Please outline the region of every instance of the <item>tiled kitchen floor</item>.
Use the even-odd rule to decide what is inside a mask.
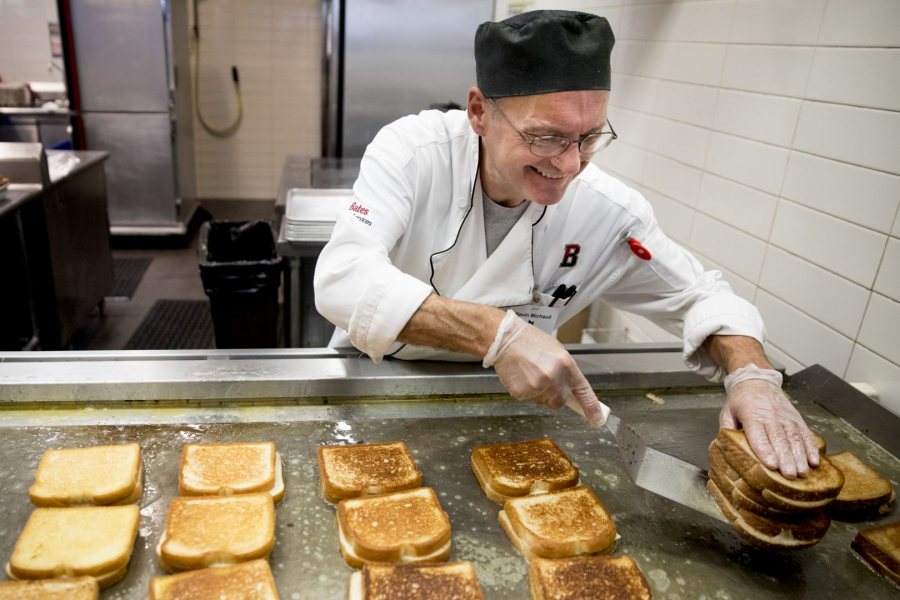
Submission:
[[[87,326],[74,336],[71,348],[75,350],[121,350],[157,300],[163,299],[184,300],[203,300],[207,298],[200,279],[197,250],[201,218],[195,218],[187,235],[182,237],[160,238],[147,237],[137,238],[113,238],[113,257],[149,257],[153,259],[133,295],[128,301],[105,301],[102,317],[96,309]],[[231,220],[274,219],[274,203],[266,201],[245,201],[220,200],[202,202],[203,209],[216,220]]]

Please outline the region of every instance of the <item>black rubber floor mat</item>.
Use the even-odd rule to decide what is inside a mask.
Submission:
[[[214,329],[208,300],[157,300],[129,340],[124,349],[138,350],[161,349],[215,349]]]
[[[129,300],[133,295],[153,259],[149,257],[140,257],[136,258],[113,258],[113,288],[107,299],[114,301],[122,301]]]

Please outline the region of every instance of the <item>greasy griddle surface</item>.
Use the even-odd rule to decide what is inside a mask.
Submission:
[[[5,562],[32,508],[26,492],[43,451],[49,448],[137,441],[143,449],[145,480],[140,533],[125,580],[101,594],[102,598],[146,598],[149,578],[163,573],[153,552],[163,528],[169,500],[177,494],[177,473],[182,444],[199,442],[274,441],[283,459],[287,496],[277,507],[276,545],[270,560],[282,599],[344,599],[351,569],[344,564],[339,552],[334,507],[322,498],[316,464],[317,445],[404,440],[423,473],[423,485],[434,487],[452,524],[453,560],[473,560],[487,598],[527,598],[527,563],[512,547],[497,523],[498,506],[486,499],[469,467],[473,445],[547,437],[554,439],[579,468],[582,483],[591,487],[613,514],[621,537],[616,552],[633,555],[659,598],[736,598],[817,597],[842,594],[855,597],[883,597],[892,589],[850,554],[849,544],[859,525],[835,523],[822,543],[806,551],[775,554],[748,546],[727,526],[637,488],[629,480],[609,434],[588,429],[570,413],[492,417],[488,406],[478,417],[404,418],[402,405],[394,418],[386,419],[360,405],[347,412],[347,419],[269,423],[216,423],[209,415],[189,425],[56,425],[48,427],[3,428],[0,449],[0,501],[5,510],[0,527],[0,557]],[[614,409],[653,444],[705,467],[705,448],[716,427],[717,402],[692,403],[690,409],[678,410],[678,399],[670,396],[665,407],[653,406],[639,398],[610,399]],[[829,441],[830,451],[852,450],[881,470],[897,485],[900,463],[855,430],[815,405],[803,408],[811,424]]]

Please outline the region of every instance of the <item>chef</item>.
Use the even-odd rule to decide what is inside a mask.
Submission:
[[[339,213],[333,235],[319,257],[314,281],[317,310],[337,326],[331,346],[353,345],[376,362],[387,356],[403,359],[476,360],[493,367],[511,396],[556,408],[569,404],[598,427],[609,415],[572,358],[554,336],[555,329],[597,299],[648,318],[683,339],[685,363],[708,379],[724,381],[728,396],[720,416],[721,427],[743,427],[755,452],[765,464],[789,477],[803,476],[820,460],[813,435],[781,389],[781,374],[773,370],[763,351],[764,326],[756,308],[733,293],[718,271],[705,271],[696,259],[663,234],[646,199],[590,162],[618,136],[607,115],[614,36],[606,19],[591,14],[553,10],[529,12],[478,27],[475,38],[477,87],[469,89],[466,111],[425,111],[385,126],[366,149],[350,205]]]

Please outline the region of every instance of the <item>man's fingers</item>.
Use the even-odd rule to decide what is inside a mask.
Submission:
[[[786,435],[782,424],[778,422],[771,422],[766,424],[765,428],[771,445],[777,458],[777,462],[776,466],[770,468],[776,468],[781,471],[782,475],[789,479],[795,479],[797,476],[797,467],[790,441]]]
[[[720,410],[719,420],[719,424],[720,428],[738,429],[738,425],[736,420],[732,412],[727,404]]]
[[[751,447],[759,459],[770,469],[777,469],[779,466],[779,461],[771,444],[764,426],[758,423],[752,422],[744,424],[746,436]]]
[[[807,453],[804,441],[799,432],[795,431],[788,435],[789,442],[796,469],[796,472],[799,477],[806,477],[809,472],[809,467],[807,459]]]
[[[801,431],[801,435],[805,446],[805,453],[809,465],[816,468],[820,463],[820,459],[818,447],[815,437],[811,431],[806,427],[804,426]]]

